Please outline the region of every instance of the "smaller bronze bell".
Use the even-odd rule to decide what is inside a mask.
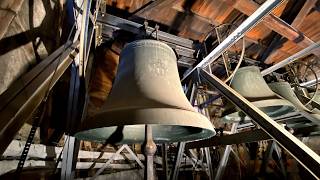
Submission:
[[[319,89],[316,93],[314,98],[313,101],[319,104],[320,104],[320,92],[318,91],[320,91]],[[312,96],[314,95],[312,94],[311,94]]]
[[[148,124],[152,126],[153,137],[154,141],[158,143],[200,140],[215,135],[215,131],[211,122],[204,116],[197,112],[191,105],[185,96],[180,82],[177,65],[176,56],[172,49],[167,44],[154,40],[140,40],[127,44],[121,53],[118,70],[112,90],[100,112],[84,121],[80,130],[75,136],[80,139],[100,142],[104,143],[110,141],[115,144],[121,144],[142,143],[145,138],[145,125]]]
[[[287,82],[275,82],[273,83],[269,83],[268,85],[271,89],[273,91],[284,98],[289,101],[299,109],[305,111],[310,112],[309,109],[302,104],[292,89],[289,83]]]
[[[273,118],[279,117],[291,112],[295,112],[295,107],[289,102],[273,92],[269,87],[263,78],[258,67],[254,66],[243,67],[238,69],[233,78],[231,82],[231,87],[247,99],[254,105],[260,109],[264,112],[269,116]],[[251,119],[241,112],[236,112],[230,114],[223,117],[222,120],[226,122],[237,122]]]
[[[268,84],[269,86],[273,91],[281,96],[292,103],[296,107],[301,111],[304,111],[310,113],[310,115],[316,119],[319,119],[320,121],[320,111],[317,109],[310,110],[300,102],[300,101],[292,89],[289,83],[287,82],[273,82],[275,83],[270,83]],[[318,98],[316,95],[315,100]]]

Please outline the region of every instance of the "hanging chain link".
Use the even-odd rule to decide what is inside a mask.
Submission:
[[[40,115],[35,117],[33,124],[30,131],[25,145],[19,160],[16,171],[16,175],[18,175],[21,173],[26,159],[30,148],[33,141],[34,137],[36,133],[36,131],[40,124],[44,116],[46,109],[46,105],[44,101],[43,103],[38,110],[38,113],[35,114],[40,114]]]

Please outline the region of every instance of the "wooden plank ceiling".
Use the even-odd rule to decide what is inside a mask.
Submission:
[[[108,7],[119,10],[128,14],[128,18],[134,20],[134,16],[153,21],[167,27],[166,31],[188,39],[203,41],[206,36],[214,27],[222,24],[231,23],[237,26],[248,16],[250,15],[259,7],[263,0],[164,0],[157,0],[153,1],[147,0],[106,0]],[[286,0],[254,28],[246,34],[246,56],[270,64],[278,62],[306,47],[320,40],[320,15],[319,10],[320,8],[318,0],[308,0],[304,1],[298,0]],[[320,58],[320,53],[318,49],[313,54]]]

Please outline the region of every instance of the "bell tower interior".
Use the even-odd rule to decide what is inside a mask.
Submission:
[[[320,1],[316,0],[1,0],[0,8],[0,179],[57,179],[66,180],[81,179],[170,180],[279,179],[320,179]]]

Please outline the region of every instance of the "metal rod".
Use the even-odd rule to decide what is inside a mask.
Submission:
[[[184,152],[185,148],[185,144],[187,143],[183,142],[180,142],[178,145],[178,150],[175,162],[175,164],[172,174],[171,179],[173,180],[177,180],[178,178],[180,166]]]
[[[258,108],[256,107],[250,102],[241,95],[221,81],[219,78],[204,71],[200,69],[200,75],[211,85],[215,87],[219,91],[233,103],[245,113],[265,131],[269,135],[274,139],[284,148],[303,166],[314,176],[317,178],[320,178],[320,159],[319,155],[314,152],[297,138],[291,134],[275,121],[273,120]]]
[[[228,56],[227,54],[223,52],[222,54],[222,58],[224,63],[225,69],[227,76],[228,78],[229,76],[229,61]],[[216,27],[215,30],[217,38],[219,44],[221,44],[221,38],[222,38],[219,31],[220,28],[218,27]],[[209,73],[212,74],[211,70],[211,66],[209,64],[209,69],[210,69]]]
[[[269,161],[272,157],[272,155],[274,151],[276,142],[275,141],[271,141],[270,143],[269,141],[267,148],[264,153],[261,165],[260,166],[260,173],[263,175],[265,175],[268,163],[269,163]]]
[[[165,180],[169,180],[168,170],[168,166],[167,153],[168,148],[166,144],[162,144],[162,165],[163,169],[164,177]]]
[[[106,168],[110,165],[110,164],[115,158],[116,157],[120,154],[125,147],[125,145],[122,145],[110,158],[96,173],[92,178],[89,179],[91,180],[95,180],[105,169]]]
[[[137,162],[142,169],[145,168],[143,164],[137,156],[131,149],[128,145],[125,144],[124,146],[125,148],[136,162]]]
[[[300,86],[308,87],[312,87],[312,86],[316,85],[316,84],[318,80],[318,84],[320,81],[320,77],[317,78],[319,79],[314,79],[300,84]]]
[[[154,170],[153,161],[154,155],[156,151],[156,145],[153,140],[152,133],[152,129],[151,125],[145,125],[145,146],[144,153],[146,157],[146,163],[144,173],[145,171],[144,178],[146,180],[154,180]]]
[[[208,171],[209,180],[213,180],[214,179],[212,165],[210,151],[209,147],[205,147],[204,149],[206,158],[206,160]]]
[[[80,58],[79,67],[79,75],[81,76],[85,73],[84,70],[87,54],[87,49],[88,34],[89,16],[91,4],[91,0],[84,0],[83,4],[83,9],[81,25],[80,40],[80,45],[79,54]]]
[[[275,143],[274,145],[274,149],[278,157],[278,162],[280,166],[281,171],[283,175],[285,178],[286,179],[287,179],[287,175],[285,166],[283,162],[281,152],[280,153],[279,148],[276,142],[273,143]]]
[[[311,53],[312,53],[312,51],[320,47],[320,42],[316,42],[318,43],[315,43],[302,50],[280,62],[262,71],[261,72],[262,76],[264,76],[271,73],[280,68],[283,67],[288,64],[293,62],[298,59],[303,57]]]
[[[220,44],[208,55],[194,68],[187,74],[183,77],[182,81],[190,75],[191,75],[194,70],[198,68],[203,68],[210,64],[214,61],[224,52],[241,38],[243,37],[245,33],[249,31],[252,28],[259,22],[263,19],[262,18],[269,14],[276,7],[283,1],[280,0],[268,0],[263,4],[236,29]]]
[[[69,136],[65,136],[65,145],[63,149],[63,155],[61,171],[61,180],[69,180],[73,179],[74,175],[73,167],[74,153],[76,153],[77,154],[75,145],[76,141],[75,137]]]

